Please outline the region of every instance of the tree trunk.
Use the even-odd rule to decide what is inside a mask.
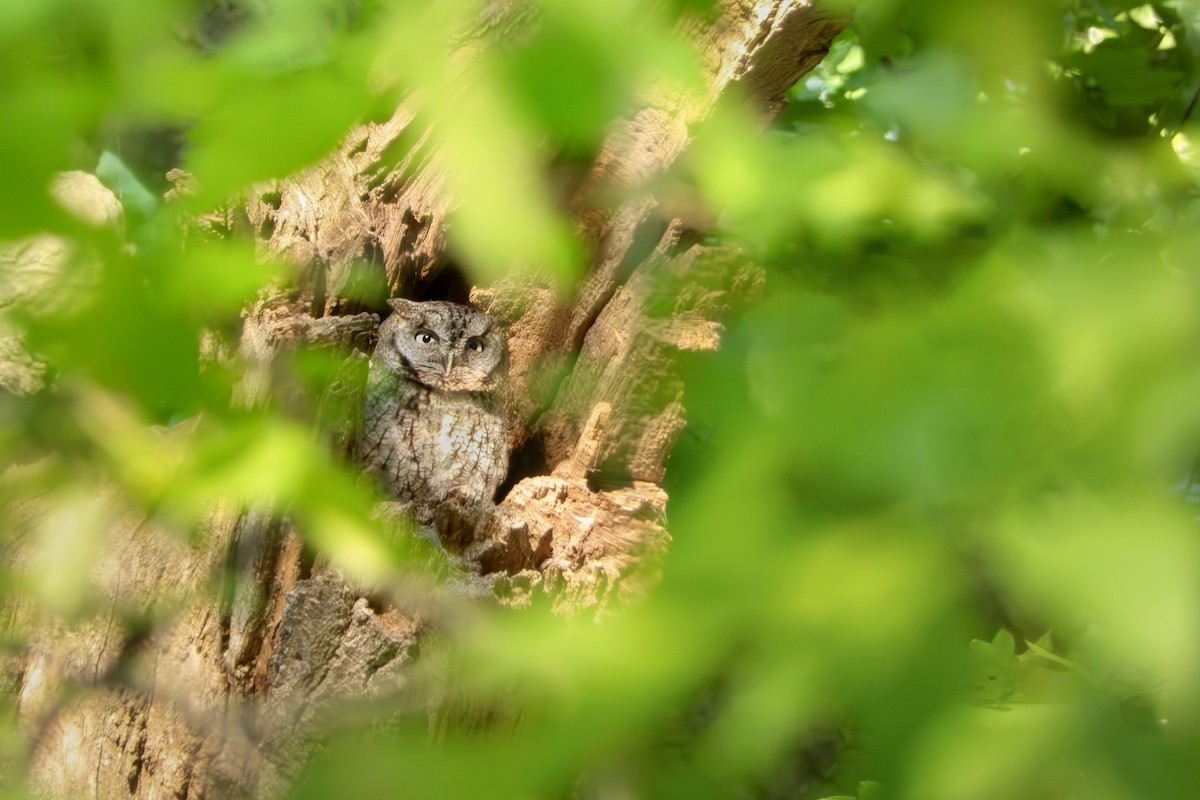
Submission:
[[[706,118],[720,97],[740,92],[767,117],[781,110],[787,89],[821,59],[846,20],[794,0],[729,0],[716,21],[683,26],[704,57],[706,91],[702,97],[656,96],[616,125],[569,200],[570,217],[594,249],[584,279],[566,300],[549,284],[522,281],[467,288],[445,253],[446,218],[456,202],[448,193],[442,152],[386,163],[398,142],[431,139],[409,102],[384,123],[363,126],[317,168],[255,191],[245,200],[244,215],[266,247],[297,264],[303,277],[292,289],[268,292],[245,314],[242,354],[259,367],[244,381],[242,402],[257,403],[270,391],[270,362],[286,348],[333,343],[368,353],[380,310],[353,293],[358,270],[381,276],[393,297],[470,300],[506,324],[511,345],[510,438],[513,471],[500,509],[461,556],[478,571],[457,577],[449,594],[431,584],[419,592],[453,603],[481,593],[513,604],[545,591],[562,611],[598,613],[645,590],[670,539],[662,523],[667,497],[661,486],[671,448],[685,424],[681,381],[674,369],[679,352],[717,349],[722,316],[736,294],[752,291],[761,278],[742,261],[692,243],[688,223],[656,200],[649,188],[689,145],[689,126]],[[138,520],[114,492],[86,502],[89,515],[108,524],[108,547],[94,573],[109,602],[108,613],[68,625],[32,619],[33,606],[13,608],[11,614],[39,632],[35,642],[13,665],[9,678],[34,749],[32,784],[46,796],[272,796],[284,793],[318,733],[322,712],[333,703],[396,690],[437,613],[426,602],[386,603],[347,583],[336,569],[306,554],[301,533],[288,520],[253,511],[220,510],[191,547],[156,530],[152,521]],[[487,28],[533,25],[515,2],[496,4]],[[63,510],[31,501],[11,511],[27,529]],[[40,380],[35,368],[25,363],[5,385],[27,391]],[[12,565],[39,557],[32,547],[11,552]],[[237,578],[217,601],[213,587],[224,575]],[[617,205],[598,206],[598,197],[623,197]],[[171,608],[170,625],[161,625],[163,607]]]

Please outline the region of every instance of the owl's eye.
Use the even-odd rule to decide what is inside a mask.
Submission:
[[[479,338],[473,337],[466,342],[466,347],[470,350],[477,352],[482,352],[485,348],[483,340]]]
[[[438,337],[430,331],[424,330],[416,332],[415,339],[416,343],[427,345],[435,343],[438,341]]]

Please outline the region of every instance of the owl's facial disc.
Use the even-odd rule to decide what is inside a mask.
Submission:
[[[438,391],[486,392],[496,390],[506,374],[506,349],[502,331],[496,328],[494,320],[481,312],[466,307],[440,301],[415,302],[398,300],[393,303],[396,312],[385,321],[392,346],[383,351],[393,368],[408,379]]]

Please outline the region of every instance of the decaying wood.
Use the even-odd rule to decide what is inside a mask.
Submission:
[[[539,468],[529,478],[554,475],[603,506],[603,489],[595,490],[596,477],[605,483],[645,485],[645,502],[663,515],[665,498],[658,487],[669,452],[684,423],[681,389],[670,367],[678,350],[715,349],[733,277],[709,305],[669,319],[650,318],[644,310],[660,273],[684,271],[703,254],[679,251],[679,226],[661,214],[650,186],[663,176],[689,143],[689,127],[704,119],[723,95],[737,91],[768,116],[781,110],[786,90],[821,58],[847,21],[808,2],[742,2],[729,2],[715,23],[685,22],[683,32],[697,43],[706,72],[704,93],[697,96],[647,89],[643,107],[615,126],[568,205],[577,229],[595,246],[592,262],[573,296],[562,301],[551,288],[530,282],[472,289],[469,298],[508,325],[512,361],[510,443]],[[304,264],[309,277],[298,302],[316,315],[356,309],[356,299],[342,294],[355,270],[380,270],[391,293],[423,298],[445,267],[445,227],[455,199],[448,194],[445,157],[430,130],[407,103],[388,122],[367,126],[347,138],[341,152],[307,174],[274,185],[250,202],[246,210],[272,250]],[[533,492],[513,492],[501,504],[534,531],[565,524],[553,507]],[[509,35],[537,21],[515,11],[521,4],[501,2],[486,28]],[[604,525],[593,525],[587,535],[597,541],[613,536],[612,556],[628,548],[623,533]],[[519,560],[518,551],[543,556],[545,548],[521,546],[492,563],[535,569],[541,562]],[[636,242],[652,236],[650,258],[641,264],[628,263]],[[385,162],[402,136],[415,143],[394,165]],[[607,197],[629,198],[611,207],[600,203]],[[576,354],[573,370],[558,384]]]
[[[661,486],[672,446],[686,422],[676,362],[680,353],[718,348],[722,317],[739,293],[754,292],[761,278],[738,260],[685,242],[682,225],[651,191],[689,144],[689,128],[709,115],[719,99],[738,92],[767,116],[780,110],[788,86],[819,61],[846,20],[796,0],[728,0],[715,22],[687,21],[679,32],[697,44],[706,72],[704,93],[686,96],[648,89],[639,108],[617,123],[567,204],[571,219],[594,253],[582,281],[570,297],[533,280],[485,287],[463,286],[445,256],[447,218],[457,202],[448,190],[446,158],[414,95],[387,122],[367,124],[348,135],[339,151],[308,172],[258,188],[245,201],[244,214],[265,249],[298,265],[299,282],[266,293],[245,314],[241,353],[248,366],[237,401],[253,406],[271,396],[273,361],[281,351],[297,346],[330,345],[368,353],[382,307],[357,287],[383,285],[389,295],[474,301],[506,324],[511,342],[513,483],[463,558],[489,577],[464,579],[465,595],[484,587],[512,602],[549,590],[563,609],[599,608],[627,601],[649,586],[669,539],[663,523],[667,497]],[[9,666],[20,714],[36,747],[34,785],[46,796],[274,796],[284,791],[318,733],[322,711],[338,700],[395,691],[430,615],[429,609],[382,602],[304,552],[303,535],[288,520],[254,512],[222,511],[191,545],[173,538],[108,497],[112,548],[94,576],[107,595],[105,610],[72,624],[26,620],[36,635],[27,654]],[[479,29],[463,32],[465,52],[496,31],[510,33],[538,23],[523,3],[489,3]],[[34,392],[42,376],[0,349],[5,387]],[[24,509],[32,542],[54,499]],[[171,603],[172,614],[146,613],[149,602]],[[213,590],[224,582],[233,588],[215,602]]]

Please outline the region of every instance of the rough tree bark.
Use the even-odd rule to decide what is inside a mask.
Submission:
[[[667,497],[661,487],[671,448],[685,423],[681,383],[672,368],[679,352],[714,350],[719,344],[721,315],[737,292],[750,291],[759,279],[750,267],[691,243],[687,224],[662,207],[648,188],[689,145],[689,126],[705,118],[721,96],[740,92],[768,117],[781,109],[787,88],[819,62],[847,20],[797,0],[727,0],[717,20],[683,27],[704,58],[707,91],[702,97],[652,96],[613,129],[569,202],[569,214],[594,251],[586,276],[569,299],[539,284],[461,287],[445,254],[446,215],[454,207],[437,147],[393,159],[397,141],[433,139],[408,104],[383,123],[362,126],[317,168],[253,191],[241,210],[265,248],[294,262],[305,277],[290,289],[267,292],[245,314],[242,354],[263,369],[245,382],[243,401],[254,403],[268,390],[269,364],[282,349],[331,342],[367,353],[379,317],[349,290],[356,270],[376,270],[394,296],[470,300],[494,314],[511,332],[513,477],[498,514],[464,555],[479,571],[474,584],[511,599],[536,591],[552,592],[562,609],[598,609],[643,591],[669,538],[662,524]],[[253,512],[223,511],[191,548],[126,514],[117,495],[99,498],[114,521],[96,578],[112,602],[110,613],[76,624],[47,624],[10,674],[22,719],[36,742],[34,785],[46,796],[273,796],[283,791],[307,752],[311,723],[330,701],[393,689],[430,621],[424,612],[382,606],[325,565],[305,561],[301,536],[284,521]],[[495,3],[482,30],[532,24],[517,3]],[[172,625],[140,631],[134,622],[150,602],[173,607]],[[230,568],[241,578],[231,599],[214,600],[214,578]],[[27,363],[8,388],[30,392],[41,376]],[[9,511],[30,525],[52,510],[30,503]],[[615,205],[597,204],[602,197],[628,198]]]

